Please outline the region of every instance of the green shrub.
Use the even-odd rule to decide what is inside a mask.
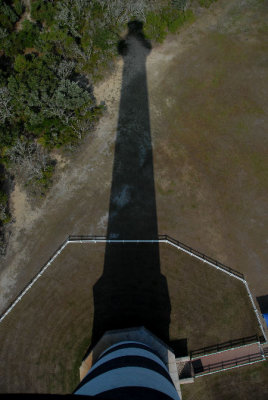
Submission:
[[[100,28],[102,29],[97,29],[93,37],[93,46],[103,50],[107,50],[110,48],[111,44],[112,43],[116,42],[117,38],[114,33],[110,31],[106,28]]]
[[[19,18],[15,12],[10,5],[8,5],[6,1],[0,0],[0,26],[10,31],[13,27],[16,22]]]
[[[194,13],[190,10],[182,11],[170,6],[171,7],[166,7],[161,10],[161,13],[153,13],[151,12],[147,14],[146,21],[144,28],[145,35],[150,39],[161,43],[165,38],[168,32],[172,33],[176,33],[185,22],[194,22]]]
[[[0,224],[3,225],[9,222],[10,222],[11,216],[8,209],[8,198],[7,194],[0,190]]]
[[[17,48],[19,48],[19,50],[23,50],[27,47],[34,47],[35,43],[35,42],[38,38],[39,32],[39,30],[36,24],[28,20],[25,20],[22,25],[22,30],[19,31],[17,35]]]
[[[50,2],[42,0],[34,0],[36,1],[31,1],[31,16],[35,21],[39,22],[44,23],[50,27],[53,23],[56,12],[56,7]]]
[[[9,147],[14,143],[16,139],[19,135],[22,128],[22,127],[21,123],[16,123],[16,122],[11,124],[9,123],[5,123],[5,125],[0,124],[0,153],[4,148]]]
[[[44,196],[50,187],[52,183],[53,174],[55,169],[54,165],[50,165],[46,167],[42,174],[42,177],[38,179],[35,179],[34,186],[37,186],[40,192],[40,196]],[[33,183],[32,181],[31,184]]]
[[[32,151],[31,155],[34,169],[38,169],[39,174],[23,181],[44,192],[49,185],[54,167],[48,162],[42,172],[38,167],[42,151],[47,152],[44,148],[50,149],[62,146],[73,147],[92,129],[102,112],[102,107],[97,107],[90,91],[84,88],[74,80],[75,74],[88,74],[89,79],[94,83],[103,77],[113,62],[116,55],[119,35],[126,27],[126,22],[133,18],[145,17],[144,32],[149,39],[162,43],[169,32],[176,33],[186,21],[192,21],[194,17],[190,10],[185,11],[187,0],[162,0],[157,7],[149,5],[150,1],[135,5],[129,0],[125,1],[125,6],[121,9],[108,7],[107,3],[96,0],[84,1],[66,0],[62,2],[58,0],[49,1],[31,0],[31,16],[33,21],[25,20],[20,31],[15,30],[15,24],[24,10],[22,0],[0,0],[1,47],[0,66],[0,87],[7,87],[11,97],[10,104],[12,115],[0,127],[0,153],[4,157],[7,166],[19,174],[26,164],[22,154],[19,158],[16,151]],[[217,0],[199,0],[205,5]],[[30,54],[24,54],[26,48],[35,48]],[[68,65],[72,66],[67,74]]]
[[[7,36],[9,37],[4,38],[2,45],[4,51],[6,56],[13,57],[23,52],[25,48],[30,47],[28,48],[35,47],[35,43],[39,36],[39,30],[38,26],[34,23],[30,22],[29,20],[25,20],[22,25],[22,30],[18,31],[19,32],[14,31]]]
[[[149,12],[146,17],[146,22],[144,26],[144,32],[148,39],[158,41],[156,42],[162,43],[164,40],[167,34],[167,28],[166,21],[161,14],[157,14],[153,12]]]
[[[8,86],[7,85],[8,81],[7,81],[9,76],[12,74],[13,70],[13,59],[3,54],[0,58],[0,87]]]
[[[171,2],[172,6],[180,11],[184,11],[187,5],[188,0],[171,0]]]
[[[63,28],[59,29],[53,25],[49,31],[44,31],[40,34],[38,42],[37,49],[44,54],[48,54],[51,56],[60,55],[64,58],[76,58],[73,51],[73,47],[76,42],[74,38],[68,34],[67,30]]]
[[[23,5],[22,0],[14,0],[13,3],[13,7],[15,11],[18,16],[21,16],[25,9],[24,4]]]
[[[58,148],[71,143],[73,144],[77,142],[77,136],[71,127],[67,127],[62,124],[61,128],[55,124],[49,128],[45,130],[39,140],[40,145],[41,143],[44,147],[49,149]]]
[[[216,2],[218,0],[199,0],[199,3],[201,7],[209,8],[211,4]]]
[[[184,12],[182,11],[175,11],[171,9],[167,9],[166,14],[165,12],[164,17],[166,21],[167,28],[169,32],[174,33],[178,32],[181,26],[186,22],[193,22],[195,18],[193,12],[189,9]]]

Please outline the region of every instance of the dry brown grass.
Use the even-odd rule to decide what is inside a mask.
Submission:
[[[268,188],[266,147],[268,77],[267,68],[267,2],[255,0],[218,0],[218,2],[177,38],[169,39],[163,46],[153,50],[148,61],[148,76],[159,233],[170,235],[246,274],[250,287],[257,296],[266,295],[268,290],[266,224]],[[93,255],[84,249],[81,255],[74,254],[65,262],[64,254],[57,260],[60,264],[48,272],[3,323],[0,330],[1,350],[1,391],[31,391],[67,393],[74,388],[78,380],[78,366],[90,340],[93,311],[92,287],[102,273],[103,248]],[[115,106],[110,108],[111,116],[103,119],[96,134],[88,139],[78,157],[73,157],[41,211],[32,221],[26,208],[25,219],[16,227],[1,273],[1,307],[5,304],[25,285],[68,234],[105,234],[107,221],[113,160],[113,146],[116,129],[120,80],[120,72],[117,76],[117,92],[112,86],[106,90],[107,97],[115,95]],[[247,328],[248,308],[242,289],[236,283],[222,275],[216,286],[214,271],[185,260],[179,260],[186,268],[181,276],[178,255],[170,251],[167,258],[161,247],[162,274],[167,278],[172,309],[170,335],[172,339],[188,337],[189,348],[256,333],[256,329]],[[219,394],[227,398],[239,398],[239,390],[254,394],[255,398],[266,398],[267,363],[249,367],[250,377],[242,377],[244,369],[202,379],[187,388],[190,398],[220,399]],[[234,302],[243,310],[234,322]],[[228,394],[228,378],[231,384]],[[217,392],[214,380],[219,385]],[[87,264],[87,256],[92,261]]]
[[[154,158],[157,204],[160,233],[167,233],[209,254],[244,273],[255,293],[266,294],[268,289],[267,273],[266,228],[268,182],[267,145],[266,129],[268,112],[267,45],[267,24],[268,8],[265,2],[249,0],[243,3],[236,1],[216,2],[213,15],[219,15],[214,21],[211,14],[211,29],[206,31],[201,23],[193,26],[192,41],[186,50],[172,58],[159,86],[151,77],[151,114],[154,146]],[[178,45],[178,50],[189,38],[189,31]]]
[[[268,393],[268,382],[267,378],[268,372],[268,361],[248,366],[242,367],[228,371],[199,378],[195,380],[194,384],[186,385],[182,385],[182,396],[184,400],[251,400],[253,396],[255,400],[263,400],[267,399]]]
[[[182,338],[188,338],[188,349],[192,350],[203,347],[241,337],[253,335],[260,332],[257,326],[257,321],[243,284],[239,281],[213,268],[174,248],[161,245],[161,272],[167,277],[171,308],[170,340]]]
[[[90,343],[94,313],[93,287],[102,274],[105,246],[101,244],[70,244],[60,255],[28,293],[0,325],[1,358],[0,365],[1,372],[0,385],[0,392],[70,393],[79,383],[78,371],[83,357]],[[161,272],[167,279],[171,308],[170,340],[188,338],[188,350],[244,336],[252,335],[258,332],[257,322],[243,285],[238,281],[229,277],[167,245],[160,245]],[[112,288],[108,285],[102,289],[108,292]]]

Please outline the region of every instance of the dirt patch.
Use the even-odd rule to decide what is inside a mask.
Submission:
[[[264,41],[266,6],[256,0],[244,2],[243,8],[238,1],[218,1],[211,9],[203,11],[194,24],[152,51],[148,59],[147,67],[150,102],[159,227],[159,232],[170,234],[248,274],[249,281],[259,296],[267,293],[267,283],[264,279],[267,254],[264,217],[267,188],[264,137],[266,118],[267,81],[265,77],[267,48]],[[93,134],[85,140],[78,155],[73,157],[69,166],[63,168],[62,174],[40,209],[36,210],[33,219],[31,209],[24,203],[23,216],[17,216],[7,256],[3,259],[1,272],[3,279],[10,275],[7,266],[13,265],[19,273],[23,261],[23,274],[30,277],[69,233],[105,234],[105,217],[108,205],[115,136],[119,103],[122,62],[120,60],[114,74],[96,87],[95,92],[98,101],[105,101],[109,110]],[[2,287],[1,305],[5,306],[13,294]],[[40,258],[40,251],[34,252],[34,248],[40,249],[41,241],[44,256]],[[254,18],[254,28],[249,27],[249,19]],[[233,36],[234,26],[239,38]],[[254,38],[254,43],[249,42],[248,37]]]
[[[22,227],[27,228],[27,225],[32,225],[33,222],[38,215],[38,212],[33,210],[29,204],[26,193],[18,184],[16,184],[12,193],[11,194],[10,201],[12,214],[14,221],[13,231],[16,230],[20,230]]]
[[[31,18],[31,12],[30,10],[31,4],[30,0],[23,0],[22,3],[24,4],[25,8],[25,10],[21,16],[20,20],[16,23],[15,28],[16,31],[20,31],[22,29],[22,25],[25,20],[28,20],[32,22],[34,21]]]
[[[247,274],[250,285],[257,295],[266,295],[267,283],[264,278],[267,262],[267,246],[264,220],[268,187],[266,176],[264,134],[267,117],[267,79],[266,46],[263,40],[267,7],[255,0],[252,14],[252,1],[244,2],[242,17],[240,1],[218,2],[211,9],[203,11],[194,24],[181,32],[179,36],[170,37],[164,44],[153,49],[148,58],[147,67],[152,130],[159,233],[167,233]],[[16,211],[16,221],[6,257],[2,260],[0,305],[4,308],[12,298],[34,274],[68,234],[105,234],[113,160],[115,136],[119,104],[122,64],[120,59],[113,75],[94,89],[98,101],[106,101],[108,110],[94,133],[85,140],[78,155],[72,157],[70,163],[62,168],[62,172],[46,200],[39,209],[32,211],[20,194],[19,200],[15,200],[18,195],[18,188],[13,196]],[[14,284],[14,276],[24,278],[15,287],[3,285],[10,278]],[[229,30],[235,26],[240,35],[238,41]],[[250,17],[259,28],[249,28]],[[237,22],[228,25],[230,14]],[[254,37],[254,44],[248,41],[248,37]]]
[[[155,182],[159,233],[166,233],[244,273],[254,294],[258,296],[266,295],[268,290],[267,271],[267,234],[266,230],[268,186],[267,177],[266,137],[268,92],[267,4],[259,1],[218,0],[211,9],[202,11],[193,25],[182,30],[179,36],[169,37],[164,44],[153,49],[148,58],[147,71],[150,104],[151,132],[153,141]],[[33,212],[15,190],[14,207],[26,214],[20,217],[18,211],[7,254],[2,261],[0,276],[0,305],[3,310],[7,305],[28,282],[69,234],[105,234],[107,225],[115,141],[120,97],[122,65],[121,60],[115,73],[95,89],[97,100],[106,102],[108,109],[94,133],[85,139],[79,151],[64,168],[42,206]],[[175,291],[177,278],[172,271]],[[9,359],[6,352],[2,359]],[[40,310],[46,309],[41,303]],[[211,341],[215,335],[212,330]]]
[[[94,94],[96,98],[97,103],[104,101],[107,107],[109,115],[114,114],[118,115],[118,105],[119,107],[118,99],[120,98],[120,94],[122,81],[122,74],[123,62],[121,58],[115,65],[113,70],[107,79],[101,82],[95,86],[94,90]]]

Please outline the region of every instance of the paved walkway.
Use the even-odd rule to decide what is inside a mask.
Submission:
[[[197,359],[192,362],[194,369],[196,375],[201,375],[209,373],[221,371],[221,370],[231,368],[238,366],[263,360],[263,355],[261,351],[259,343],[254,343],[249,345],[220,352],[201,357]]]

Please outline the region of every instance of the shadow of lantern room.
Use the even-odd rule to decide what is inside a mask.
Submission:
[[[144,36],[142,22],[133,21],[128,24],[128,32],[125,38],[118,43],[118,51],[124,59],[120,105],[117,129],[107,232],[108,239],[158,239],[158,233],[154,178],[153,155],[150,125],[150,117],[146,70],[146,60],[152,48],[150,43]],[[106,244],[103,274],[93,288],[94,300],[94,318],[91,348],[107,330],[128,328],[138,326],[144,326],[167,343],[169,336],[170,310],[171,309],[166,278],[161,274],[160,269],[159,247],[158,243],[145,244]]]

